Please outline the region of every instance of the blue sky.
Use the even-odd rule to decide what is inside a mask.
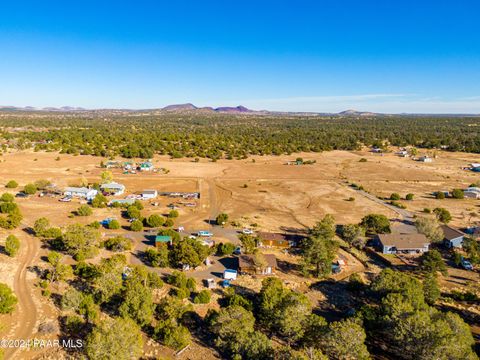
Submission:
[[[0,105],[33,106],[81,106],[89,108],[155,108],[174,103],[191,102],[200,106],[243,105],[256,109],[299,111],[339,111],[351,108],[377,112],[480,113],[480,27],[478,23],[479,1],[406,0],[350,1],[284,1],[280,0],[204,1],[22,1],[0,2]]]

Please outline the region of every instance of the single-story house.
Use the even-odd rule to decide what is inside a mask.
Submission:
[[[258,254],[256,255],[241,255],[237,258],[238,260],[238,269],[239,273],[244,274],[248,274],[255,275],[253,274],[262,275],[267,275],[274,274],[277,267],[277,261],[275,255],[271,254]]]
[[[112,183],[107,183],[100,185],[101,190],[107,193],[109,193],[115,196],[118,196],[123,194],[125,190],[125,186],[122,184],[111,182]]]
[[[120,167],[120,163],[117,161],[107,161],[104,165],[104,167],[108,169],[111,168],[116,168]]]
[[[85,187],[68,187],[63,191],[64,196],[76,197],[80,198],[84,198],[87,200],[91,200],[96,196],[98,192],[97,190]]]
[[[163,235],[157,235],[155,238],[155,246],[158,247],[162,244],[172,245],[172,238],[171,236]]]
[[[147,162],[143,162],[139,164],[139,167],[138,167],[140,171],[152,171],[154,168],[154,166],[152,162],[148,161]]]
[[[470,187],[464,190],[464,196],[465,198],[478,199],[480,198],[480,188],[476,187]]]
[[[434,160],[430,157],[425,155],[426,156],[422,156],[417,159],[417,161],[426,163],[430,163]]]
[[[143,190],[141,193],[141,198],[145,200],[150,199],[154,199],[158,196],[158,192],[155,190]]]
[[[295,242],[292,238],[294,237],[286,234],[276,233],[262,232],[258,232],[257,236],[258,240],[258,246],[263,247],[270,247],[287,248],[295,246]]]
[[[458,248],[462,246],[464,239],[465,234],[461,231],[447,225],[442,225],[441,228],[443,232],[444,236],[444,243],[447,248],[458,247]]]
[[[135,199],[130,198],[128,199],[112,199],[109,203],[110,206],[116,203],[123,205],[124,204],[129,205],[133,205],[135,203]]]
[[[429,249],[430,242],[425,235],[418,233],[393,233],[389,234],[378,234],[378,244],[383,254],[421,254],[428,251]]]

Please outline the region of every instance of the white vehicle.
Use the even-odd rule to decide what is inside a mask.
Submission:
[[[242,230],[242,233],[246,235],[252,235],[254,233],[253,230],[245,228],[245,229]]]
[[[207,231],[198,231],[197,235],[201,237],[210,237],[214,235],[211,232]]]
[[[65,202],[71,202],[72,198],[73,197],[67,196],[66,196],[62,198],[58,201]]]

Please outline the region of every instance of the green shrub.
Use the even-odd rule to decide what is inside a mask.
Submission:
[[[130,225],[130,230],[133,231],[138,232],[143,231],[143,224],[139,219],[132,221]]]
[[[226,242],[228,243],[219,243],[217,246],[217,254],[220,256],[225,256],[230,255],[235,251],[236,247],[233,243]]]
[[[25,185],[24,190],[23,190],[25,194],[32,195],[36,193],[37,191],[37,187],[33,184],[30,183],[30,184]]]
[[[390,196],[390,200],[396,201],[401,199],[400,195],[397,193],[392,193]]]
[[[195,304],[206,304],[210,303],[211,297],[210,291],[208,290],[202,290],[195,296],[194,301]]]
[[[7,188],[11,188],[12,189],[18,187],[18,183],[14,180],[10,180],[6,185],[5,187]]]
[[[0,197],[0,201],[5,202],[14,202],[15,199],[13,195],[9,193],[5,193]]]
[[[409,192],[406,196],[406,200],[410,201],[414,199],[414,194],[410,193]]]
[[[440,191],[438,192],[436,192],[435,195],[436,199],[445,199],[445,193]]]
[[[117,252],[129,250],[132,248],[132,240],[122,236],[117,236],[109,239],[104,242],[104,247],[109,250],[112,251]]]
[[[76,214],[79,216],[88,216],[92,215],[92,209],[87,205],[82,205],[76,210]]]
[[[463,199],[464,197],[464,191],[461,189],[454,189],[451,194],[452,196],[452,198],[457,199]]]
[[[20,248],[20,243],[19,239],[15,236],[13,235],[9,235],[6,240],[5,247],[5,251],[9,256],[14,257],[18,252]]]
[[[179,299],[185,299],[190,297],[190,290],[186,288],[175,288],[173,291],[174,295]]]
[[[179,216],[179,212],[176,210],[171,210],[168,215],[169,218],[177,218]]]
[[[108,223],[108,228],[113,230],[120,229],[120,225],[119,221],[114,219],[115,220],[110,221],[109,225]]]

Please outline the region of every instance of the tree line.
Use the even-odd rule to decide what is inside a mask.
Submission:
[[[63,153],[102,156],[122,156],[126,158],[150,158],[155,154],[169,155],[174,158],[184,157],[218,159],[242,159],[252,155],[276,155],[300,152],[317,152],[333,150],[354,150],[363,145],[378,146],[387,142],[396,146],[410,145],[426,149],[441,148],[451,151],[480,152],[480,138],[478,134],[478,117],[375,116],[362,118],[331,116],[242,116],[214,114],[157,114],[132,112],[127,114],[65,114],[47,113],[42,115],[26,113],[3,113],[0,119],[0,135],[4,140],[3,148],[33,148],[38,151],[59,151]]]

